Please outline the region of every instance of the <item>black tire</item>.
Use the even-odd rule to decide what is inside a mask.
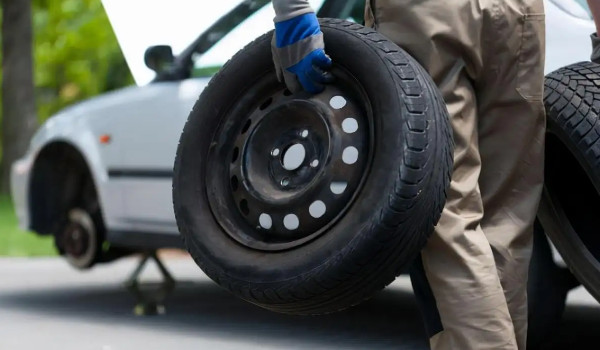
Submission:
[[[270,251],[251,248],[233,239],[218,223],[209,203],[206,184],[209,178],[224,176],[214,169],[207,169],[207,155],[219,138],[228,139],[227,128],[220,128],[236,103],[241,104],[240,109],[253,110],[261,96],[249,100],[239,97],[251,92],[258,94],[255,82],[268,77],[283,91],[283,86],[276,81],[270,50],[271,32],[261,36],[234,56],[212,80],[195,105],[181,136],[174,168],[173,196],[176,219],[187,249],[204,272],[220,285],[246,301],[276,312],[308,315],[334,312],[358,304],[386,286],[405,270],[424,245],[441,214],[452,167],[452,138],[446,107],[438,90],[423,68],[403,50],[374,31],[361,25],[341,20],[323,19],[321,23],[328,53],[334,61],[334,70],[349,72],[367,97],[374,119],[371,141],[375,150],[372,154],[370,170],[345,213],[320,236],[286,250]]]
[[[543,349],[552,344],[555,340],[554,336],[560,325],[566,305],[566,299],[569,291],[579,284],[568,269],[557,265],[554,260],[552,250],[546,235],[537,219],[534,226],[534,242],[528,281],[528,326],[527,349]]]
[[[596,299],[600,302],[600,237],[597,233],[600,222],[600,136],[600,65],[589,62],[581,62],[564,67],[547,75],[545,81],[545,96],[544,100],[547,113],[547,124],[545,186],[538,216],[545,231],[573,274]]]

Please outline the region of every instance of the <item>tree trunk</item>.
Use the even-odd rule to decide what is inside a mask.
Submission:
[[[3,58],[2,65],[3,72],[2,91],[2,134],[0,138],[2,142],[2,159],[0,163],[0,194],[9,192],[10,176],[10,169],[13,162],[24,154],[27,149],[30,139],[37,125],[33,77],[33,37],[31,0],[1,0],[3,16],[2,21],[2,54]]]

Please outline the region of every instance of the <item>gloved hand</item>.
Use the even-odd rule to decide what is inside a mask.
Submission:
[[[590,60],[595,63],[596,63],[600,64],[600,39],[595,32],[591,35],[592,47],[592,52]]]
[[[300,9],[300,12],[306,12],[278,22],[277,19],[286,18],[286,13],[277,13],[278,8],[274,2],[277,15],[275,19],[275,32],[272,42],[272,54],[279,81],[284,82],[289,90],[293,92],[298,92],[302,90],[315,94],[324,90],[324,84],[331,82],[334,78],[328,70],[333,65],[331,59],[325,54],[323,37],[318,20],[314,12],[309,8]],[[297,6],[288,12],[299,12]]]

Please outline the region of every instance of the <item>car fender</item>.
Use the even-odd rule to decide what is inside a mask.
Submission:
[[[83,110],[78,108],[69,108],[50,118],[40,127],[33,137],[30,143],[30,147],[26,155],[20,162],[30,165],[30,172],[34,171],[34,165],[41,151],[48,146],[59,142],[67,144],[80,153],[89,169],[91,176],[96,188],[100,204],[102,209],[116,207],[117,211],[120,204],[115,201],[107,202],[111,197],[107,191],[108,176],[106,167],[101,157],[100,148],[99,135],[95,135],[93,130],[89,125],[89,119],[82,115]],[[27,193],[31,185],[28,180],[31,178],[31,172],[28,177],[26,192]],[[25,198],[30,197],[25,194]]]

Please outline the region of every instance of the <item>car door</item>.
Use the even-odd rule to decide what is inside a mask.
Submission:
[[[171,192],[172,170],[178,139],[191,107],[209,79],[189,79],[184,81],[170,82],[157,82],[138,88],[135,96],[119,109],[120,116],[110,135],[112,141],[119,145],[118,161],[113,163],[108,170],[109,181],[122,190],[123,210],[119,215],[117,231],[143,231],[149,233],[167,233],[178,234],[172,209]]]

